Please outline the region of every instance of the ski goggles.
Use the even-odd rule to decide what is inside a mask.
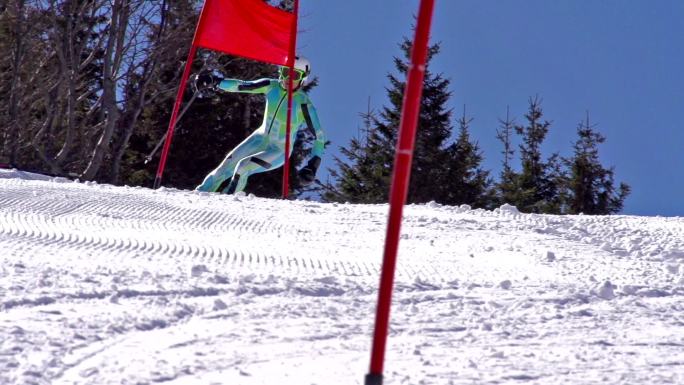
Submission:
[[[280,67],[279,70],[279,75],[280,79],[287,79],[289,78],[290,68],[288,67]],[[293,70],[294,75],[293,77],[293,81],[298,81],[302,80],[305,76],[305,74],[303,71],[296,69]]]

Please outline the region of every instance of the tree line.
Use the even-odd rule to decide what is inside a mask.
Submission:
[[[502,146],[502,167],[497,179],[482,167],[484,156],[478,145],[470,136],[470,125],[473,119],[466,114],[465,107],[462,115],[456,119],[457,129],[452,126],[452,111],[448,108],[450,80],[429,71],[429,62],[439,53],[440,45],[430,46],[408,194],[407,203],[424,203],[432,201],[448,205],[469,205],[473,207],[491,209],[506,203],[514,205],[522,212],[557,214],[610,214],[620,212],[631,188],[623,182],[616,186],[613,169],[604,167],[600,162],[598,146],[606,140],[590,123],[589,115],[579,123],[572,156],[565,158],[556,153],[544,159],[541,148],[552,123],[543,118],[542,101],[538,96],[530,98],[524,124],[517,124],[508,111],[505,119],[500,119],[496,134]],[[342,156],[335,159],[337,169],[330,170],[333,181],[322,185],[323,197],[330,201],[361,203],[387,203],[403,98],[404,80],[407,71],[411,42],[405,39],[401,47],[404,57],[395,57],[394,64],[398,75],[388,74],[390,86],[387,90],[389,104],[378,113],[371,111],[363,114],[364,126],[363,136],[351,139],[349,144],[341,149]],[[518,167],[513,163],[518,153]],[[520,143],[516,149],[516,138]]]
[[[114,184],[152,186],[159,155],[152,152],[165,135],[176,92],[191,43],[202,0],[0,0],[0,85],[0,164],[35,172]],[[228,151],[239,143],[262,120],[261,99],[257,96],[197,95],[190,89],[183,104],[192,103],[178,123],[163,185],[181,188],[194,188],[209,171],[218,165]],[[275,67],[200,49],[192,65],[193,72],[209,69],[228,77],[253,78],[273,76]],[[277,174],[250,178],[250,192],[274,197],[280,190]],[[291,7],[291,0],[282,0],[280,6]]]
[[[152,186],[159,154],[154,152],[166,132],[171,111],[202,1],[187,0],[0,0],[0,119],[0,164],[40,173],[122,185]],[[542,158],[539,148],[551,124],[542,119],[541,99],[531,98],[525,125],[517,125],[507,118],[497,132],[504,147],[503,170],[497,181],[481,165],[484,156],[469,135],[470,118],[464,114],[457,120],[458,132],[453,142],[452,112],[446,107],[450,97],[449,80],[438,74],[428,73],[425,80],[420,120],[408,202],[436,202],[490,208],[507,201],[528,212],[597,214],[619,212],[630,189],[625,183],[614,187],[613,170],[604,168],[599,162],[597,145],[605,140],[586,119],[580,123],[573,158]],[[257,95],[201,94],[190,90],[183,101],[186,108],[177,126],[163,185],[179,188],[192,188],[263,120],[263,98]],[[324,200],[372,203],[386,202],[404,87],[400,76],[405,75],[409,41],[403,43],[404,58],[394,60],[399,76],[389,74],[388,98],[390,102],[379,114],[369,113],[364,116],[365,134],[341,149],[344,159],[337,158],[337,170],[330,170],[334,180],[314,188]],[[192,65],[193,73],[208,69],[221,76],[248,79],[274,76],[275,67],[201,49]],[[279,196],[281,169],[251,177],[247,192],[266,197]],[[307,153],[311,135],[303,132],[296,142],[292,169],[298,167]],[[305,191],[296,181],[296,172],[290,172],[294,196]],[[288,10],[292,8],[292,0],[269,2]],[[519,136],[523,144],[515,151],[512,135]],[[515,152],[520,156],[520,172],[513,163]],[[430,59],[439,52],[438,44],[430,49]]]

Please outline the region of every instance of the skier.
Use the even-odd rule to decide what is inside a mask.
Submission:
[[[257,94],[264,94],[266,99],[264,118],[261,126],[230,152],[217,168],[207,175],[196,191],[219,192],[230,194],[243,191],[250,175],[276,169],[284,164],[284,153],[286,129],[289,67],[279,67],[279,79],[261,79],[253,81],[246,81],[235,79],[219,79],[208,73],[201,73],[195,76],[195,85],[197,89],[217,89],[228,92],[237,92]],[[308,127],[316,136],[311,155],[305,167],[298,171],[298,176],[301,183],[305,185],[314,181],[316,172],[320,164],[324,148],[325,140],[316,111],[309,98],[301,88],[310,73],[311,66],[306,58],[296,57],[294,68],[290,144],[289,153],[291,155],[297,132]]]

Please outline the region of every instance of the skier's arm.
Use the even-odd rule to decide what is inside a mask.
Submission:
[[[301,105],[301,112],[305,122],[308,127],[316,136],[311,155],[312,157],[322,157],[324,151],[325,141],[325,135],[323,131],[315,108],[308,99],[303,103]]]
[[[298,175],[300,183],[305,186],[311,183],[315,180],[315,175],[321,163],[321,157],[323,153],[325,144],[325,137],[323,132],[317,115],[316,110],[307,98],[301,105],[301,111],[300,111],[305,123],[308,127],[316,136],[310,158],[306,166],[299,170]]]
[[[262,79],[251,81],[245,81],[237,79],[222,79],[216,87],[227,92],[235,92],[242,93],[261,94],[266,93],[271,87],[274,81],[273,79]]]

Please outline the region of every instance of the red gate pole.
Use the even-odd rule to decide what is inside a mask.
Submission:
[[[370,366],[370,370],[365,379],[365,385],[381,385],[383,381],[383,368],[388,328],[394,277],[403,209],[407,196],[416,131],[419,116],[430,29],[434,5],[434,0],[421,0],[414,40],[411,55],[411,63],[408,70],[400,124],[399,138],[396,149],[392,182],[390,193],[390,208],[380,285]]]
[[[167,133],[166,139],[164,145],[155,179],[153,188],[156,189],[160,187],[162,178],[175,127],[179,109],[182,101],[186,86],[187,81],[189,77],[192,63],[194,59],[197,48],[193,41],[186,63],[177,94]]]
[[[286,128],[286,139],[284,152],[284,156],[282,190],[282,198],[285,199],[288,197],[289,189],[289,167],[290,165],[289,154],[291,127],[292,106],[293,98],[293,84],[294,68],[296,52],[296,44],[297,24],[299,4],[299,0],[295,0],[294,7],[294,13],[295,17],[290,37],[290,51],[288,57],[289,74],[288,81],[288,102]]]

